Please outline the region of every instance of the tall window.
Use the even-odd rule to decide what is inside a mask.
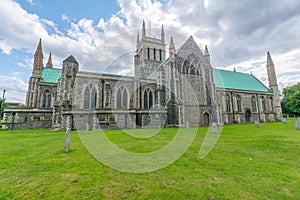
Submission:
[[[42,107],[45,108],[50,108],[51,106],[51,93],[47,90],[46,90],[43,95],[42,103]]]
[[[154,60],[156,60],[156,49],[154,48],[153,50]]]
[[[91,108],[94,109],[96,108],[97,94],[95,87],[92,91],[91,100]]]
[[[127,108],[127,104],[128,100],[127,90],[122,86],[123,87],[120,87],[117,93],[117,108]]]
[[[162,60],[162,50],[160,48],[159,53],[159,58],[161,62]]]
[[[263,112],[266,111],[266,105],[265,98],[263,97],[261,97],[262,110]]]
[[[84,109],[89,109],[90,101],[90,89],[88,88],[86,88],[84,96]]]
[[[94,87],[91,91],[90,88],[86,88],[84,95],[84,109],[94,109],[96,108],[97,96],[97,92],[95,88]]]
[[[242,112],[241,99],[242,98],[238,95],[236,96],[237,110],[238,112]]]
[[[150,48],[147,48],[147,58],[149,61],[150,57]]]
[[[144,96],[143,94],[144,102],[144,109],[150,109],[152,107],[153,103],[153,96],[152,92],[148,87],[148,89],[144,91]]]
[[[226,95],[226,112],[231,112],[230,105],[230,97],[227,93]]]
[[[273,99],[274,98],[270,97],[270,111],[273,112],[274,111],[273,106],[274,106],[273,103]]]
[[[257,112],[257,108],[256,97],[254,96],[252,96],[251,101],[252,108],[252,112]]]

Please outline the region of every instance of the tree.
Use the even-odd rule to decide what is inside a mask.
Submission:
[[[2,112],[0,112],[2,116],[0,116],[0,120],[2,118],[4,109],[5,108],[9,107],[8,106],[8,105],[5,101],[3,107],[4,108],[1,107],[2,105],[2,99],[0,98],[0,110],[2,108]]]
[[[283,98],[281,102],[282,108],[283,113],[289,114],[300,115],[300,83],[298,83],[296,84],[291,86],[283,89]]]

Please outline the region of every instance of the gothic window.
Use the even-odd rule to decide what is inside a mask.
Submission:
[[[94,109],[96,108],[97,97],[97,93],[95,87],[92,91],[91,102],[91,108]]]
[[[226,95],[226,112],[231,112],[230,105],[230,97],[227,93]]]
[[[262,112],[265,112],[266,110],[266,104],[265,99],[266,98],[262,97],[261,98]]]
[[[154,60],[156,60],[156,49],[154,48],[153,50]]]
[[[150,109],[152,107],[153,103],[153,96],[152,92],[149,88],[145,90],[143,95],[144,103],[144,109]]]
[[[160,48],[159,53],[159,58],[161,62],[162,60],[162,50]]]
[[[149,61],[150,57],[150,48],[147,48],[147,58]]]
[[[274,109],[273,108],[273,99],[274,98],[270,97],[270,110],[272,113]]]
[[[195,75],[195,68],[192,68],[190,72],[190,75]],[[193,67],[193,66],[192,65],[192,67]]]
[[[90,99],[90,89],[88,88],[86,88],[84,95],[84,109],[89,109]]]
[[[51,106],[51,93],[47,90],[46,90],[43,95],[42,102],[42,107],[45,108],[50,108]]]
[[[117,108],[127,108],[127,104],[128,100],[127,90],[122,86],[123,87],[120,87],[117,93]]]
[[[252,96],[251,101],[252,108],[252,112],[257,112],[257,107],[256,100],[255,96]]]
[[[242,98],[238,95],[236,96],[237,110],[238,112],[242,112],[241,99]]]

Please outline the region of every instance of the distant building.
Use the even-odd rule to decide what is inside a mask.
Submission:
[[[269,87],[267,87],[255,77],[249,74],[212,68],[210,60],[210,54],[206,45],[204,53],[199,47],[191,36],[176,50],[172,36],[170,40],[168,57],[166,53],[165,35],[163,25],[160,38],[154,38],[146,35],[145,23],[143,22],[141,39],[137,34],[136,51],[134,58],[134,76],[126,76],[79,71],[79,64],[74,57],[70,56],[63,61],[62,69],[53,68],[51,52],[44,68],[43,59],[42,43],[40,39],[35,55],[32,75],[29,80],[28,89],[26,97],[26,109],[6,109],[4,113],[4,120],[3,124],[10,128],[13,121],[15,128],[51,127],[58,129],[67,129],[65,128],[79,129],[157,127],[173,126],[184,127],[187,123],[191,126],[208,126],[211,122],[226,123],[236,123],[251,122],[255,120],[268,121],[280,120],[282,115],[274,64],[268,51],[267,56],[267,67],[269,82]]]

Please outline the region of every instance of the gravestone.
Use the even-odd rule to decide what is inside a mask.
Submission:
[[[283,124],[287,124],[287,122],[286,118],[282,118],[282,120],[281,120]]]
[[[190,126],[189,121],[186,121],[186,128],[190,128]]]
[[[258,120],[254,120],[255,127],[259,128],[260,126],[260,122]]]
[[[71,135],[70,130],[71,129],[67,128],[66,133],[65,143],[65,147],[64,152],[66,153],[70,151],[70,145]]]
[[[298,118],[298,119],[294,121],[294,126],[296,130],[300,130],[300,118]]]
[[[214,134],[218,134],[218,127],[216,122],[213,122],[212,125],[212,133]]]

